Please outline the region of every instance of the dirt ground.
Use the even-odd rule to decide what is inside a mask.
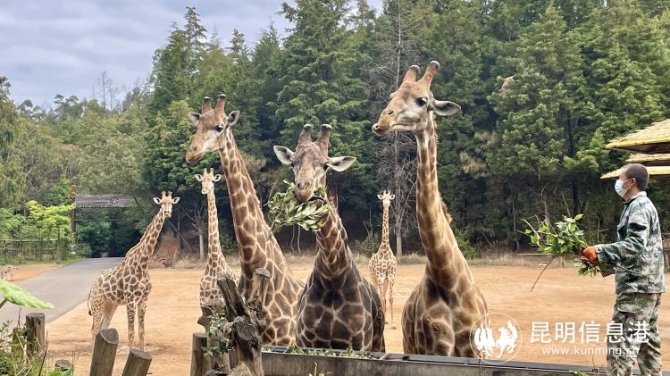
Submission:
[[[519,351],[513,360],[556,363],[589,366],[601,366],[605,364],[605,357],[602,352],[607,324],[611,315],[614,296],[614,278],[579,277],[575,268],[549,268],[531,293],[530,288],[542,267],[500,266],[474,266],[473,272],[493,314],[504,314],[516,321],[521,330]],[[199,279],[202,268],[188,269],[154,269],[150,271],[154,287],[148,305],[146,329],[146,349],[153,357],[150,372],[154,375],[188,375],[190,368],[192,333],[203,331],[195,322],[200,313],[198,298]],[[87,375],[90,367],[91,346],[90,335],[91,319],[87,313],[86,302],[47,326],[52,365],[56,359],[74,359],[76,375]],[[399,325],[403,306],[408,296],[423,275],[424,264],[399,265],[395,289],[393,311],[397,329],[393,330],[388,324],[385,332],[387,352],[402,353],[402,333]],[[125,308],[119,307],[111,325],[119,331],[120,343],[115,366],[115,375],[120,375],[128,355]],[[667,302],[663,302],[659,327],[663,340],[665,369],[670,369],[670,318],[667,314]],[[599,324],[599,343],[588,343],[580,337],[582,323]],[[311,270],[311,259],[291,263],[294,274],[304,280]],[[560,328],[568,330],[574,325],[575,343],[562,343],[556,332]],[[542,344],[535,340],[543,323],[548,323],[548,344]],[[369,278],[368,269],[361,264],[360,270]],[[563,354],[549,354],[548,351],[563,352]]]
[[[19,269],[13,270],[13,279],[11,275],[7,276],[7,280],[14,282],[18,282],[38,275],[61,266],[56,264],[27,264],[25,265],[12,265]]]

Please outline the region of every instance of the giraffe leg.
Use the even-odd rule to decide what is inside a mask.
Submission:
[[[391,329],[396,329],[396,326],[394,321],[393,312],[393,290],[395,279],[395,273],[390,273],[388,277],[389,301],[389,307],[391,322],[390,321],[391,327]]]
[[[382,299],[383,303],[383,305],[382,305],[386,324],[390,324],[389,323],[387,312],[388,307],[386,303],[386,296],[389,284],[389,280],[386,278],[384,278],[384,282],[382,284],[382,290],[380,298]]]
[[[116,310],[118,306],[116,303],[110,302],[106,302],[103,306],[102,313],[102,322],[100,328],[100,330],[109,328],[111,321]]]
[[[134,325],[136,309],[136,305],[135,302],[128,302],[126,306],[127,314],[128,328],[128,332],[129,350],[131,350],[133,345],[134,335]]]
[[[377,288],[380,299],[382,311],[385,315],[386,313],[386,303],[384,287],[385,285],[385,274],[381,273],[377,275],[377,282],[378,286]]]
[[[138,306],[138,326],[139,346],[141,351],[144,351],[144,333],[145,335],[144,328],[144,321],[146,312],[147,304],[146,300],[140,302]]]
[[[97,333],[101,330],[101,326],[103,314],[103,310],[100,303],[94,302],[91,307],[92,323],[91,333],[92,337],[92,343],[94,343]]]

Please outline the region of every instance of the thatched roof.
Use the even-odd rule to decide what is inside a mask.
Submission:
[[[670,153],[652,154],[648,154],[636,153],[630,155],[626,162],[629,163],[638,163],[642,164],[646,166],[670,166]]]
[[[650,176],[650,177],[659,179],[666,178],[670,178],[670,166],[647,166],[647,170]],[[617,179],[620,173],[620,169],[617,169],[601,176],[601,179]]]
[[[648,127],[622,137],[614,139],[604,147],[608,149],[627,151],[629,152],[652,153],[666,153],[670,152],[670,119],[665,120],[654,124]]]

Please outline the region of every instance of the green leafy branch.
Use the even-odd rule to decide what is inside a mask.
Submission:
[[[205,354],[211,358],[214,358],[225,353],[228,353],[231,343],[226,337],[227,312],[225,306],[220,309],[215,311],[209,316],[210,320],[210,324],[206,330],[206,334],[209,340],[209,345],[203,348]]]
[[[330,209],[329,204],[323,204],[318,206],[316,201],[311,201],[303,203],[299,203],[294,193],[295,184],[284,181],[287,186],[286,192],[279,192],[275,194],[268,203],[270,210],[269,214],[271,221],[271,232],[274,233],[282,227],[296,225],[300,226],[303,230],[314,232],[319,230],[324,224],[324,220]],[[314,195],[325,198],[325,191],[323,187],[319,187]]]
[[[0,303],[0,308],[4,306],[8,302],[19,306],[43,309],[50,309],[54,307],[52,303],[46,302],[41,300],[17,285],[3,279],[0,279],[0,291],[4,298]]]
[[[542,274],[556,257],[573,257],[579,254],[588,244],[584,237],[584,233],[576,223],[584,216],[578,213],[574,218],[564,216],[562,221],[558,221],[552,225],[548,219],[544,220],[536,230],[529,222],[524,220],[530,228],[525,230],[524,233],[529,236],[531,244],[537,246],[539,251],[545,254],[553,255],[552,257],[540,274],[533,285],[532,290]],[[578,271],[579,275],[589,275],[594,276],[600,271],[598,267],[583,260],[582,265]]]

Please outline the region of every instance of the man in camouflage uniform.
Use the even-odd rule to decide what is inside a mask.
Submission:
[[[585,260],[595,265],[599,265],[603,276],[615,273],[616,297],[612,322],[608,324],[607,360],[609,376],[630,375],[636,359],[642,375],[661,375],[662,364],[661,357],[661,343],[657,325],[661,293],[665,292],[664,267],[660,226],[657,210],[645,192],[648,181],[648,173],[645,167],[639,164],[628,164],[622,168],[614,190],[625,200],[623,212],[617,228],[618,238],[616,243],[589,246],[580,252]]]

